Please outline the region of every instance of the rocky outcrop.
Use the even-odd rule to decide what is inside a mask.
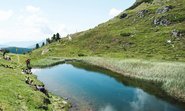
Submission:
[[[123,18],[127,17],[128,14],[124,13],[120,15],[120,19],[125,19]]]
[[[143,18],[148,12],[149,14],[149,10],[142,10],[138,12],[138,16],[141,18]]]
[[[169,5],[171,6],[165,6],[161,8],[157,9],[156,13],[159,14],[165,13],[173,9],[173,6]]]
[[[184,35],[183,32],[175,29],[171,32],[173,37],[179,38],[183,36]]]
[[[155,19],[154,18],[153,24],[156,25],[167,26],[171,24],[171,23],[166,17],[162,16],[162,17]]]

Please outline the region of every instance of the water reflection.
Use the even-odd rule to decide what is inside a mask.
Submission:
[[[106,105],[106,106],[102,108],[101,107],[99,111],[117,111],[110,105]]]
[[[174,107],[168,103],[161,101],[160,101],[154,96],[149,95],[142,90],[141,89],[137,89],[135,90],[135,94],[133,99],[134,100],[130,102],[131,110],[132,111],[150,111],[148,110],[153,111],[178,111],[179,109],[175,107]]]
[[[130,105],[132,109],[132,111],[141,111],[141,108],[142,110],[146,101],[146,97],[147,98],[145,94],[144,94],[142,90],[138,89],[136,89],[136,93],[134,99],[134,101],[130,102]]]
[[[74,102],[79,106],[81,111],[83,110],[92,109],[96,111],[167,111],[165,110],[172,111],[182,111],[181,109],[174,105],[164,101],[146,92],[145,90],[150,89],[149,91],[157,95],[161,93],[156,90],[155,86],[140,82],[141,81],[130,80],[127,78],[121,77],[115,74],[109,72],[105,72],[97,70],[94,70],[91,66],[90,71],[86,65],[84,69],[79,68],[79,64],[76,65],[64,64],[63,65],[59,65],[51,68],[47,68],[39,70],[34,70],[40,80],[45,83],[46,87],[53,93],[63,97],[67,97]]]

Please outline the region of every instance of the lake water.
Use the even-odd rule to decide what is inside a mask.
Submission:
[[[70,110],[89,111],[146,111],[183,111],[184,109],[177,104],[175,105],[176,102],[171,101],[167,97],[163,96],[161,92],[157,90],[157,86],[151,85],[148,83],[135,80],[131,80],[120,75],[110,73],[109,71],[105,71],[98,68],[94,68],[91,66],[81,65],[77,64],[63,64],[55,66],[49,68],[39,69],[34,69],[34,72],[37,76],[39,80],[43,82],[48,90],[54,94],[62,97],[69,98],[73,105],[73,108]]]

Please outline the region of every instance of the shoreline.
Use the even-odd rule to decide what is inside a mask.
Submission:
[[[71,109],[72,105],[70,101],[69,100],[64,98],[65,97],[58,96],[54,94],[53,93],[48,91],[48,93],[50,97],[46,98],[48,99],[52,102],[50,103],[52,106],[52,110],[67,111],[70,109]],[[39,83],[44,84],[43,82],[38,79],[36,74],[34,73],[36,72],[32,72],[32,74],[27,74],[30,76],[34,77]],[[27,75],[26,73],[25,75]]]
[[[0,69],[1,71],[0,76],[1,82],[0,87],[1,85],[0,92],[0,110],[6,110],[10,111],[19,109],[20,110],[46,110],[50,111],[60,109],[60,111],[67,111],[71,106],[71,104],[67,101],[61,97],[53,95],[50,91],[49,93],[50,97],[48,97],[43,93],[35,89],[32,84],[27,84],[25,80],[25,77],[29,77],[32,81],[33,79],[34,84],[40,85],[44,84],[42,82],[37,79],[35,75],[31,74],[25,74],[21,73],[22,70],[20,69],[24,68],[24,64],[21,63],[16,61],[17,59],[17,55],[11,55],[12,59],[13,58],[11,61],[3,60],[5,59],[0,59]]]
[[[159,84],[161,84],[159,88],[160,90],[166,94],[166,96],[167,96],[175,100],[175,102],[182,104],[185,104],[185,98],[181,98],[185,95],[180,96],[182,95],[175,95],[171,94],[163,88],[163,86],[165,82],[163,81],[157,80],[157,79],[155,80],[143,78],[138,76],[137,74],[133,75],[128,72],[120,70],[116,70],[118,69],[114,67],[112,67],[112,65],[106,63],[105,65],[104,63],[105,61],[98,60],[98,59],[102,59],[100,58],[97,59],[95,56],[95,58],[91,57],[87,57],[83,58],[52,58],[55,60],[51,62],[46,64],[39,64],[39,61],[37,64],[33,65],[33,67],[37,67],[41,68],[50,67],[60,64],[62,64],[68,62],[80,62],[90,65],[104,69],[124,76],[125,77],[131,78],[132,79],[136,79],[150,83],[158,85]],[[95,59],[96,59],[96,60],[92,60],[92,58]]]
[[[43,101],[46,102],[47,106],[46,107],[51,107],[52,110],[67,111],[72,107],[70,102],[66,99],[60,96],[58,96],[52,93],[53,92],[48,92],[49,96],[48,98],[44,93],[39,91],[40,90],[35,90],[37,93],[40,93],[44,95],[46,97],[44,98],[48,100],[44,101],[46,100]],[[21,74],[29,77],[31,78],[35,78],[34,79],[36,83],[41,85],[44,84],[43,82],[38,79],[36,74],[33,72],[31,73],[33,74],[27,74],[23,73]],[[34,90],[33,87],[34,86],[30,86],[28,83],[27,85],[33,90]],[[46,106],[42,106],[44,109],[45,107]]]

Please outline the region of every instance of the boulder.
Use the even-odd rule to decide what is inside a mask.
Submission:
[[[181,31],[174,29],[172,32],[172,36],[178,38],[183,36],[183,33]]]
[[[120,19],[122,19],[126,17],[127,17],[128,14],[124,13],[120,15]]]
[[[149,14],[149,10],[142,10],[138,12],[138,16],[141,18],[143,18],[148,12]]]
[[[156,25],[167,26],[171,24],[171,22],[167,19],[164,17],[159,17],[161,18],[154,19],[153,24]]]
[[[165,13],[173,9],[173,6],[169,5],[170,6],[165,6],[161,8],[158,8],[156,11],[157,14],[160,14]]]

